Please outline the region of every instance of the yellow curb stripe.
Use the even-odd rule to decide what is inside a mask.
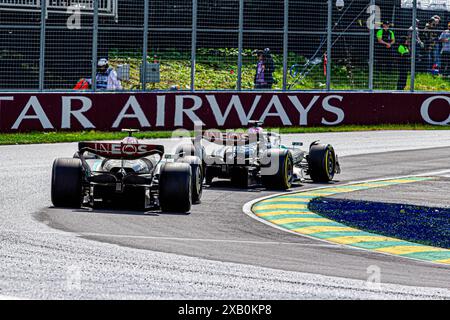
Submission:
[[[393,241],[397,241],[397,239],[393,238],[386,237],[380,236],[342,236],[344,237],[327,238],[327,241],[330,241],[335,243],[344,244],[354,244],[362,242],[374,242]]]
[[[333,194],[338,193],[342,193],[351,192],[359,190],[359,188],[354,188],[354,189],[336,187],[334,188],[328,188],[323,190],[327,192],[325,193]],[[325,194],[320,194],[323,195]]]
[[[398,255],[402,255],[414,253],[427,252],[445,251],[445,250],[438,248],[423,246],[393,246],[395,247],[390,247],[375,249],[375,251],[394,254]]]
[[[268,220],[272,223],[277,224],[284,224],[300,222],[329,222],[331,221],[325,218],[285,218],[283,219]]]
[[[254,209],[257,210],[261,210],[280,209],[307,209],[308,205],[306,204],[274,204],[270,205],[258,205],[254,206]]]
[[[363,187],[372,189],[373,188],[386,187],[394,185],[410,183],[417,182],[419,181],[413,180],[391,180],[387,181],[383,181],[377,182],[356,184],[347,187],[352,187],[359,188]]]
[[[429,179],[427,178],[420,179],[416,178],[399,178],[397,179],[392,179],[375,181],[372,183],[377,184],[383,184],[381,183],[390,184],[409,183],[411,183],[421,181]]]
[[[445,259],[443,260],[437,260],[433,262],[435,262],[439,263],[450,264],[450,259]]]
[[[300,211],[302,212],[292,211],[275,211],[271,212],[257,213],[256,216],[261,217],[273,216],[284,215],[296,215],[300,214],[305,215],[317,215],[314,213],[309,211],[307,212]]]
[[[370,188],[386,186],[383,182],[383,184],[367,183],[360,183],[362,184],[357,184],[349,186],[347,187],[354,187],[356,189],[361,187],[365,187]]]
[[[311,227],[307,227],[294,229],[292,231],[302,234],[307,235],[324,232],[331,232],[335,231],[338,232],[355,231],[359,231],[353,228],[342,226],[309,226]]]
[[[299,193],[295,195],[310,197],[318,197],[331,195],[330,193],[326,194],[328,193],[316,193],[307,192],[303,193]]]
[[[308,199],[296,198],[275,198],[271,199],[260,202],[260,204],[263,204],[267,202],[303,202],[301,201],[306,202],[308,201]]]

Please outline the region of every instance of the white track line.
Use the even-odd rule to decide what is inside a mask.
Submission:
[[[429,172],[421,174],[414,175],[412,175],[416,177],[431,176],[444,176],[446,177],[450,175],[450,170],[448,169],[449,170],[444,170]]]

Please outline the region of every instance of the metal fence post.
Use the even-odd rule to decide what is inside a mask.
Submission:
[[[415,92],[415,82],[416,64],[416,60],[417,38],[417,33],[418,31],[416,27],[417,23],[416,24],[417,14],[417,0],[413,0],[413,20],[412,24],[413,28],[412,33],[412,37],[411,64],[411,77],[410,88],[411,92]]]
[[[142,90],[144,91],[146,90],[147,80],[147,62],[148,50],[149,18],[149,1],[151,0],[144,0],[144,19],[143,42],[142,63],[142,76],[141,74],[142,80],[141,78],[142,84]]]
[[[369,51],[369,81],[368,86],[370,91],[373,91],[374,87],[374,63],[375,41],[375,34],[376,12],[376,7],[375,0],[371,0],[370,3],[370,30]]]
[[[284,0],[284,19],[283,40],[283,84],[282,89],[285,91],[287,88],[287,79],[288,57],[288,52],[289,30],[289,0]]]
[[[41,22],[40,29],[40,51],[39,72],[39,90],[44,90],[45,72],[45,55],[46,33],[46,26],[47,4],[47,0],[41,0],[41,15],[40,20],[41,18],[40,24]]]
[[[91,72],[92,86],[92,91],[96,91],[97,84],[96,77],[97,71],[98,49],[98,25],[99,21],[98,17],[99,9],[99,0],[94,0],[93,5],[94,3],[93,10],[93,31],[92,52],[92,68]]]
[[[238,56],[237,77],[237,90],[241,91],[242,89],[242,79],[243,51],[243,42],[244,20],[244,0],[239,0],[239,21],[238,42]]]
[[[328,12],[327,33],[327,62],[326,83],[326,89],[329,91],[331,88],[331,67],[332,63],[331,59],[332,45],[332,18],[333,2],[332,0],[328,0]]]
[[[196,60],[197,38],[197,17],[198,1],[196,0],[192,0],[192,30],[191,51],[191,91],[195,90],[195,82],[196,64]]]

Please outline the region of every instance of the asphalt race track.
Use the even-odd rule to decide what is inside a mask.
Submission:
[[[247,202],[272,194],[261,189],[245,190],[232,190],[225,182],[219,182],[204,191],[202,204],[195,206],[190,215],[172,215],[155,212],[142,213],[111,211],[65,210],[52,208],[49,197],[51,164],[54,158],[71,156],[77,148],[75,144],[0,147],[0,160],[4,167],[0,174],[0,295],[27,298],[209,298],[267,298],[271,299],[332,298],[450,298],[450,267],[336,245],[291,234],[264,224],[244,214],[242,208]],[[333,144],[340,155],[343,174],[338,177],[340,183],[426,173],[437,176],[450,174],[450,131],[379,132],[291,135],[284,136],[285,141],[301,140],[307,144],[317,139]],[[409,184],[408,203],[414,193],[430,206],[443,204],[443,194],[434,197],[435,188],[423,193]],[[382,288],[374,288],[366,283],[373,265],[380,269]],[[295,190],[320,186],[307,184]]]

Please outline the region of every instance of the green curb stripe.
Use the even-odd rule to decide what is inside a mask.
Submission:
[[[355,242],[346,245],[363,249],[372,250],[377,250],[389,252],[402,252],[412,251],[407,248],[399,250],[397,248],[406,247],[425,247],[430,248],[430,251],[418,252],[406,254],[396,253],[394,255],[428,261],[439,261],[443,263],[450,264],[450,250],[439,248],[439,251],[432,251],[437,249],[436,248],[389,237],[393,240],[383,241],[384,236],[358,230],[338,222],[331,220],[320,222],[295,222],[279,224],[274,221],[284,219],[307,218],[325,218],[307,209],[303,209],[289,208],[288,205],[307,205],[314,199],[337,194],[390,186],[431,180],[434,178],[426,177],[412,177],[397,179],[378,181],[357,183],[354,185],[332,186],[320,189],[303,191],[296,193],[286,194],[261,201],[253,205],[252,210],[256,215],[266,213],[274,213],[269,216],[259,216],[259,218],[271,222],[280,227],[302,234],[306,234],[311,237],[329,241],[342,245],[337,239],[334,242],[333,238],[349,237],[351,241],[355,236]],[[371,237],[374,241],[367,241],[357,242],[357,237]],[[347,230],[333,230],[328,226],[347,228]],[[275,206],[271,209],[257,209],[267,205]],[[287,208],[276,208],[277,204]],[[311,233],[311,231],[315,231],[316,227],[318,229],[316,233]],[[321,232],[319,227],[324,227]],[[302,232],[305,227],[307,231]],[[378,237],[380,237],[380,241],[377,241]],[[389,248],[395,248],[390,251]],[[285,201],[282,199],[290,199]]]
[[[448,251],[435,251],[415,253],[405,254],[401,256],[417,259],[431,261],[437,261],[441,260],[450,259],[450,250],[446,250]]]
[[[367,234],[362,232],[362,231],[334,231],[330,232],[321,232],[310,234],[308,235],[310,236],[324,240],[338,237],[351,236],[362,236],[369,235],[367,232]]]
[[[281,215],[276,215],[260,217],[266,220],[276,220],[280,219],[299,218],[323,218],[323,217],[316,214],[279,214]]]
[[[399,240],[401,241],[390,241],[370,242],[363,242],[355,243],[350,246],[353,246],[358,247],[366,249],[372,249],[372,250],[390,247],[399,246],[422,246],[421,244],[413,243],[408,242]]]
[[[350,185],[337,185],[339,186],[335,186],[334,188],[345,189],[368,189],[371,187],[366,186]]]
[[[330,222],[297,222],[282,224],[278,224],[278,225],[288,229],[290,230],[294,229],[298,229],[310,227],[321,226],[335,226],[340,227],[344,226],[345,227],[344,225],[334,222],[330,220]]]
[[[418,182],[419,181],[428,181],[433,180],[433,178],[427,177],[411,177],[407,179],[409,180]]]
[[[297,194],[293,194],[291,195],[287,195],[276,197],[276,199],[292,198],[307,199],[313,199],[317,197],[318,196],[305,195]],[[261,202],[268,201],[269,201],[274,198],[270,198],[272,199],[264,200]]]
[[[259,207],[267,205],[287,204],[292,204],[296,205],[301,204],[308,204],[311,202],[309,201],[266,201],[268,202],[264,202],[260,203],[253,208],[257,209]]]

